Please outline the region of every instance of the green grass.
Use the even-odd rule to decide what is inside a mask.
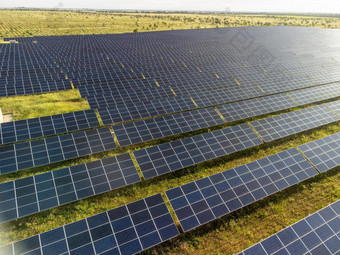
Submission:
[[[0,98],[0,107],[4,114],[13,114],[14,120],[19,120],[31,118],[41,117],[51,115],[71,112],[90,109],[87,101],[81,98],[78,90],[69,90],[63,91],[43,94],[10,97]]]

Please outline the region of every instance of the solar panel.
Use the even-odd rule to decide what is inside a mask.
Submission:
[[[284,72],[277,73],[279,74],[273,73],[272,75],[268,75],[268,73],[265,73],[261,79],[259,80],[257,84],[264,90],[266,94],[271,94],[288,91],[313,86],[315,85],[312,80],[305,76],[299,76],[287,77],[282,73]],[[282,77],[278,78],[277,75],[282,75]]]
[[[326,106],[322,105],[318,105],[313,107],[291,112],[284,114],[256,121],[250,123],[259,134],[263,138],[265,142],[268,142],[291,135],[308,130],[313,128],[322,126],[334,122],[339,121],[339,118],[329,110]]]
[[[99,108],[98,111],[101,118],[105,126],[106,125],[113,124],[150,117],[173,113],[190,110],[197,108],[192,101],[188,96],[182,96],[178,97],[168,97],[154,100],[146,102],[137,102],[129,104],[120,104],[115,106],[111,106],[106,108]]]
[[[333,112],[339,116],[340,116],[340,100],[332,102],[326,104],[327,107],[330,108]]]
[[[251,255],[255,254],[259,255],[282,254],[294,254],[298,255],[307,254],[311,254],[315,255],[320,254],[338,254],[340,250],[340,240],[338,234],[340,230],[340,200],[315,213],[290,226],[247,249],[240,253],[240,255]]]
[[[226,120],[227,122],[231,122],[261,115],[295,107],[298,105],[293,101],[285,94],[278,94],[275,95],[264,97],[247,100],[219,106],[216,107],[217,109]]]
[[[45,210],[89,197],[135,183],[140,181],[140,178],[129,153],[120,155],[78,165],[17,180],[0,184],[0,219],[0,223],[16,219]]]
[[[152,140],[188,132],[214,126],[225,123],[215,110],[214,108],[207,108],[198,110],[171,115],[128,123],[114,126],[113,129],[121,147],[141,143]]]
[[[305,89],[301,90],[293,91],[288,93],[290,97],[292,97],[299,105],[303,105],[316,102],[338,97],[340,96],[340,87],[339,83],[334,83],[336,84],[331,84],[320,86]]]
[[[308,159],[320,172],[324,172],[336,167],[340,165],[340,133],[335,133],[335,134],[313,141],[299,146],[298,148]]]
[[[231,127],[191,137],[162,144],[133,152],[138,164],[145,179],[149,179],[157,176],[171,172],[219,157],[228,155],[232,153],[256,146],[262,143],[261,139],[254,132],[247,124],[243,124]]]
[[[247,164],[180,186],[166,191],[166,194],[184,231],[186,232],[213,220],[252,203],[302,181],[318,173],[298,151],[297,149],[293,148]]]
[[[0,175],[30,168],[49,164],[79,157],[109,150],[116,148],[116,144],[109,128],[102,128],[98,129],[95,129],[53,137],[10,145],[0,147]]]
[[[161,194],[157,194],[105,212],[84,219],[31,237],[0,248],[0,251],[6,251],[6,254],[44,254],[48,255],[53,254],[125,254],[123,255],[135,254],[168,240],[178,235],[179,232],[172,218]]]
[[[169,88],[165,87],[156,87],[151,89],[146,90],[132,90],[125,93],[121,92],[112,94],[99,94],[89,95],[87,98],[89,104],[91,108],[96,108],[112,106],[119,104],[126,103],[132,103],[140,101],[147,101],[165,97],[170,97],[175,96]]]
[[[4,123],[0,123],[0,144],[10,143],[32,139],[49,136],[53,135],[81,130],[100,126],[94,110],[86,110],[84,111],[80,111],[63,114],[49,116],[16,121]]]
[[[262,96],[265,94],[259,90],[261,89],[256,88],[252,89],[249,90],[242,87],[236,88],[238,87],[234,87],[230,89],[224,89],[208,91],[200,92],[192,92],[190,95],[198,106],[199,107],[204,107],[209,106],[226,103],[241,100],[248,99],[253,97]]]

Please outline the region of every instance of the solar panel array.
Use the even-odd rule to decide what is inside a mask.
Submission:
[[[340,250],[340,241],[339,237],[340,227],[340,200],[315,213],[290,226],[255,245],[240,253],[240,255],[252,255],[254,254],[259,255],[282,254],[326,254],[338,254]]]
[[[20,241],[4,247],[0,248],[0,253],[17,255],[22,254],[88,254],[135,254],[147,249],[172,238],[180,234],[161,195],[157,194],[99,214],[90,217]]]
[[[340,86],[339,82],[334,84],[329,84],[321,86],[314,87],[306,89],[294,91],[288,93],[291,98],[300,105],[303,105],[316,102],[325,100],[335,98],[340,96]]]
[[[164,87],[159,88],[155,86],[154,88],[150,88],[146,90],[138,89],[140,90],[132,90],[128,92],[124,93],[118,90],[113,94],[104,94],[90,95],[86,97],[91,108],[96,108],[112,106],[125,103],[132,103],[140,101],[147,101],[165,97],[174,96],[170,88]]]
[[[218,106],[217,109],[226,120],[227,122],[231,122],[248,118],[283,110],[295,107],[297,106],[287,95],[283,94],[278,94],[276,95],[270,96],[252,99],[244,101],[241,101],[229,104]]]
[[[4,174],[49,164],[92,154],[109,150],[116,148],[116,144],[109,128],[102,128],[90,130],[37,140],[4,146],[0,147],[0,175]]]
[[[183,111],[192,110],[197,108],[190,98],[187,96],[182,96],[178,97],[169,97],[158,99],[153,100],[145,102],[138,102],[127,104],[120,104],[115,106],[111,106],[97,109],[102,120],[104,125],[113,124],[156,116],[174,113]]]
[[[318,173],[301,154],[294,148],[229,170],[165,191],[184,231],[188,231],[252,203],[311,177]]]
[[[318,127],[335,122],[340,120],[340,119],[325,106],[323,105],[318,105],[316,106],[297,111],[295,111],[280,115],[256,121],[250,123],[259,134],[263,138],[265,142],[268,142],[291,135],[299,133],[313,128]]]
[[[118,148],[109,127],[97,129],[100,125],[96,116],[97,110],[104,125],[112,125],[120,146],[127,146],[219,125],[225,123],[219,114],[228,122],[232,122],[339,97],[340,66],[337,61],[339,34],[329,30],[292,27],[254,27],[250,28],[227,28],[130,34],[44,37],[27,38],[17,38],[20,44],[0,44],[0,97],[48,92],[76,88],[89,103],[91,110],[43,117],[0,124],[0,175]],[[318,174],[305,157],[322,173],[339,165],[339,133],[298,147],[304,156],[295,148],[166,191],[167,195],[184,231],[188,231],[313,176]],[[87,254],[134,254],[179,235],[178,231],[161,195],[159,194],[0,248],[0,254],[54,253]],[[262,144],[259,134],[268,142],[340,120],[339,102],[333,102],[257,121],[251,123],[256,132],[246,123],[158,145],[133,152],[144,178],[148,179]],[[0,184],[0,223],[12,220],[125,186],[141,180],[129,153]]]
[[[130,154],[122,154],[117,156],[57,170],[0,184],[0,223],[23,217],[35,213],[82,199],[141,181]]]
[[[333,101],[335,102],[328,103],[325,105],[329,108],[336,114],[339,116],[340,116],[340,101]]]
[[[37,118],[35,118],[4,123],[0,123],[0,144],[4,144],[27,140],[43,137],[64,133],[76,131],[100,126],[94,110],[86,110],[84,111],[72,112],[68,113]]]
[[[250,127],[246,124],[243,124],[231,127],[175,141],[162,144],[133,152],[138,164],[145,179],[149,179],[157,176],[171,172],[209,160],[228,155],[232,153],[256,146],[262,143],[260,139]]]
[[[336,133],[334,134],[305,144],[298,147],[299,149],[308,159],[320,172],[324,172],[336,167],[340,165],[340,133]]]
[[[214,126],[224,123],[214,108],[207,108],[198,110],[171,115],[128,123],[114,126],[113,129],[120,145],[121,146],[127,146],[165,137],[197,130]]]

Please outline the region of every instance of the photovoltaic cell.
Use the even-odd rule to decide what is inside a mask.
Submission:
[[[313,141],[299,146],[298,148],[308,159],[320,172],[324,172],[336,167],[340,165],[340,133],[335,133],[335,134]]]
[[[132,159],[129,153],[120,155],[70,167],[13,181],[0,184],[0,223],[16,219],[45,210],[72,202],[132,184],[141,181]]]
[[[160,99],[157,99],[145,102],[138,102],[127,104],[120,104],[115,106],[111,106],[104,108],[99,108],[98,111],[101,118],[105,126],[106,125],[113,124],[150,117],[173,113],[190,110],[197,108],[192,101],[188,96],[181,96],[179,97],[168,97]]]
[[[259,134],[263,138],[265,142],[269,142],[274,140],[298,133],[334,122],[339,121],[339,118],[329,110],[326,106],[322,105],[316,106],[276,116],[256,121],[250,123]]]
[[[87,218],[43,233],[14,243],[0,248],[0,251],[7,251],[6,255],[37,254],[42,254],[46,255],[55,254],[84,254],[88,255],[95,254],[122,254],[126,255],[135,254],[168,240],[178,235],[179,232],[160,193],[131,203]]]
[[[99,129],[95,129],[53,137],[10,145],[7,145],[0,147],[0,174],[4,174],[44,165],[70,159],[105,151],[114,149],[116,146],[114,139],[109,128],[101,128]]]
[[[303,105],[316,102],[338,97],[340,96],[340,84],[338,83],[333,83],[335,84],[331,84],[314,87],[300,90],[293,91],[288,93],[299,105]]]
[[[332,102],[326,104],[326,106],[330,108],[333,112],[339,116],[340,116],[340,100]]]
[[[293,148],[247,164],[174,188],[165,192],[184,231],[188,231],[245,206],[300,182],[309,178],[317,174],[317,172],[303,156],[299,153],[297,149]]]
[[[121,147],[141,143],[152,140],[166,137],[187,132],[214,126],[225,123],[215,110],[214,108],[208,108],[171,115],[128,123],[114,126],[113,129]]]
[[[328,254],[338,254],[340,251],[340,240],[339,236],[340,228],[340,200],[315,213],[294,224],[271,236],[257,244],[240,253],[240,255],[265,255],[278,254],[287,255],[292,254],[296,255],[309,254],[313,255]]]
[[[217,106],[217,109],[226,120],[228,122],[244,119],[261,115],[295,107],[298,106],[285,94],[280,94],[264,97],[247,100],[219,106]]]
[[[27,140],[59,134],[64,133],[76,131],[100,126],[94,110],[84,110],[86,111],[81,111],[49,116],[16,121],[12,122],[0,123],[0,144],[10,143]]]
[[[226,155],[262,144],[261,140],[247,124],[244,124],[235,126],[183,139],[151,147],[133,152],[138,164],[145,179],[149,179],[154,177],[174,171]]]

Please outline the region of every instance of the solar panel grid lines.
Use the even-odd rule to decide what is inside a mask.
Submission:
[[[336,100],[338,101],[331,102],[326,104],[327,107],[337,115],[340,116],[340,100]]]
[[[265,142],[269,142],[275,140],[291,135],[295,134],[318,127],[335,122],[340,120],[340,119],[325,106],[323,105],[318,105],[312,107],[275,116],[251,122],[251,126],[258,132]]]
[[[288,92],[289,96],[296,102],[300,105],[304,105],[307,104],[321,101],[338,97],[340,96],[340,84],[338,83],[332,83],[334,84],[330,84],[312,87],[310,88],[304,89]]]
[[[88,110],[73,112],[64,114],[54,115],[36,118],[29,119],[10,122],[0,124],[0,144],[4,144],[16,142],[49,136],[64,133],[72,132],[90,128],[99,127],[100,125],[97,118],[96,114],[93,109]]]
[[[125,104],[120,104],[115,106],[111,106],[100,108],[98,108],[98,112],[105,126],[106,125],[115,124],[123,122],[156,116],[168,114],[190,110],[196,109],[197,108],[192,101],[189,96],[179,96],[175,97],[169,97],[143,102],[137,102]]]
[[[209,160],[228,155],[232,153],[256,146],[263,143],[262,141],[251,128],[248,124],[241,124],[241,125],[229,127],[224,129],[218,130],[200,135],[182,139],[136,151],[133,152],[144,178],[148,179],[171,172],[201,163]]]
[[[172,92],[170,88],[164,87],[155,87],[154,89],[142,90],[132,90],[128,92],[115,92],[103,94],[99,94],[89,95],[87,98],[90,108],[97,108],[111,106],[124,103],[132,103],[140,101],[147,101],[160,98],[176,96]]]
[[[293,148],[250,163],[216,174],[195,181],[166,191],[166,194],[175,213],[180,222],[182,229],[186,232],[213,220],[221,217],[263,198],[280,191],[318,174],[318,173],[296,148]]]
[[[6,251],[13,255],[26,254],[83,254],[122,254],[126,255],[135,254],[159,244],[179,235],[179,232],[161,194],[157,194],[84,219],[14,243],[0,248],[0,251]]]
[[[285,94],[276,94],[278,95],[267,96],[259,98],[252,99],[219,106],[216,107],[217,109],[226,120],[227,122],[231,122],[244,119],[261,115],[295,107],[298,105]]]
[[[324,172],[334,168],[340,165],[340,133],[336,133],[329,136],[307,143],[299,146],[298,148],[308,159],[318,170],[320,172]]]
[[[103,128],[95,129],[48,138],[26,142],[9,145],[7,145],[0,147],[0,175],[4,174],[58,162],[105,151],[115,149],[117,146],[115,142],[110,129],[106,127]]]
[[[119,143],[122,147],[162,138],[174,135],[188,132],[223,124],[225,123],[215,110],[214,108],[207,108],[170,115],[144,120],[113,126],[113,129]]]
[[[264,94],[260,89],[256,88],[246,89],[237,85],[234,88],[214,90],[208,90],[203,92],[199,91],[197,92],[193,91],[190,95],[196,103],[200,108],[203,107],[215,105],[237,101],[251,98],[256,97],[263,96]]]
[[[340,250],[340,241],[339,237],[340,225],[340,202],[339,200],[334,203],[325,207],[322,209],[312,214],[292,225],[269,237],[238,254],[241,255],[249,255],[256,254],[260,255],[283,254],[295,254],[299,255],[306,254],[310,254],[314,255],[319,254],[338,254]]]
[[[17,180],[0,184],[0,223],[16,219],[55,207],[96,195],[141,181],[139,175],[131,157],[129,153],[120,155],[78,165]]]

